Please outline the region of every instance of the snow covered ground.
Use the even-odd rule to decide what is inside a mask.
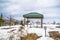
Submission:
[[[27,33],[35,33],[39,36],[43,36],[40,38],[36,40],[53,40],[53,39],[49,37],[49,33],[47,32],[52,31],[59,31],[60,33],[60,28],[57,28],[55,27],[59,25],[43,25],[45,26],[42,28],[34,28],[33,26],[31,29],[29,25],[29,27],[25,26],[25,31],[27,31]],[[12,40],[18,40],[15,38],[17,38],[16,34],[17,36],[17,30],[22,26],[20,25],[16,25],[14,26],[4,26],[0,27],[0,40],[9,40],[9,39],[11,35],[15,36],[16,37]],[[45,37],[45,32],[44,27],[46,27],[47,27],[46,32],[47,37]],[[8,28],[10,29],[5,29]],[[25,32],[25,34],[26,34],[26,33]]]
[[[37,39],[38,40],[55,40],[49,37],[42,37]]]

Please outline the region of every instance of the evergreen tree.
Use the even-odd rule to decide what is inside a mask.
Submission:
[[[2,12],[0,15],[1,20],[3,17]]]
[[[4,20],[2,19],[3,17],[2,12],[0,15],[0,26],[3,26],[4,24]]]

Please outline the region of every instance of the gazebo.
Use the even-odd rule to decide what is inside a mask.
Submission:
[[[24,19],[24,24],[25,22],[25,18],[26,18],[28,22],[28,19],[33,18],[34,19],[38,19],[36,18],[41,19],[41,29],[43,26],[43,15],[39,13],[35,12],[30,12],[30,13],[23,15]],[[28,24],[27,23],[27,25],[28,25]]]

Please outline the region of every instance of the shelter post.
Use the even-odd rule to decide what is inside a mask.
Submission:
[[[27,28],[28,26],[28,22],[27,23]],[[28,17],[27,20],[28,21]]]
[[[41,18],[41,28],[43,28],[43,18]]]
[[[24,26],[25,24],[25,17],[24,19]]]

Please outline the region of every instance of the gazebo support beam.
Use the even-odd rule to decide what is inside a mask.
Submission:
[[[25,24],[25,17],[24,19],[24,26]]]
[[[41,17],[41,28],[43,28],[43,19]]]
[[[28,24],[27,22],[27,26],[28,28]],[[28,17],[27,20],[28,22]]]

